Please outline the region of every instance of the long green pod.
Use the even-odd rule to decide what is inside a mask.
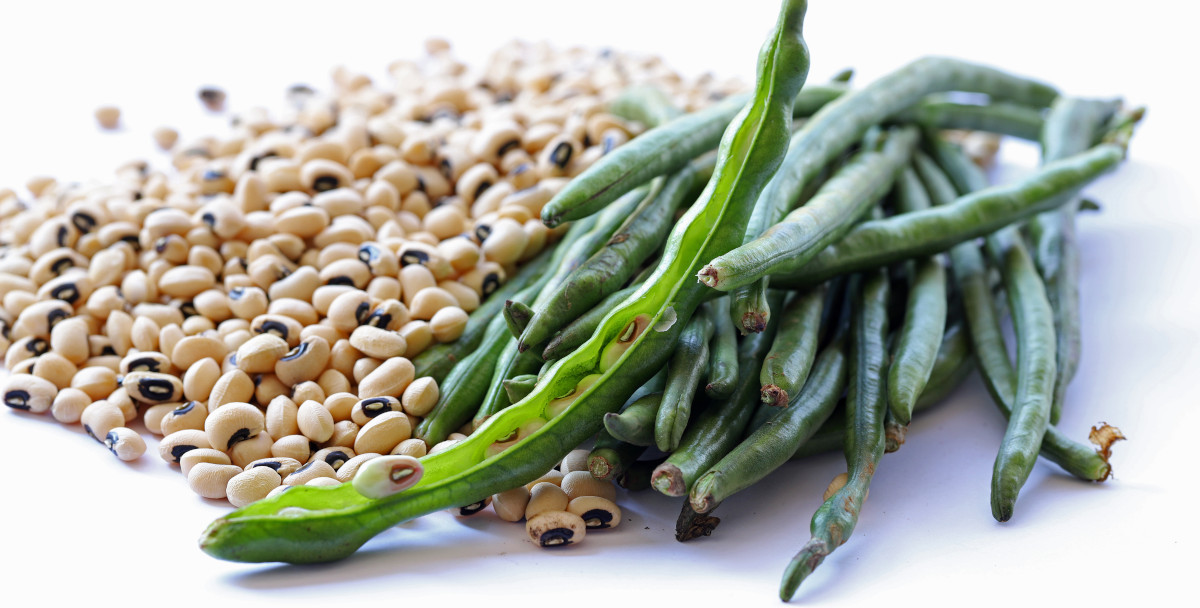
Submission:
[[[755,411],[758,400],[758,372],[778,329],[779,321],[768,321],[768,326],[763,332],[745,337],[739,345],[739,381],[732,395],[727,399],[710,404],[686,430],[677,448],[655,471],[652,477],[652,486],[661,493],[671,496],[684,496],[700,476],[738,444]],[[786,293],[771,290],[767,296],[776,307],[780,306]]]
[[[490,323],[502,310],[506,301],[545,274],[556,249],[545,250],[535,258],[527,263],[513,276],[490,295],[484,299],[478,308],[469,315],[467,324],[459,338],[452,342],[430,346],[412,359],[415,370],[415,377],[431,377],[441,384],[455,365],[475,351],[482,341]]]
[[[213,522],[199,540],[202,550],[215,557],[235,561],[321,562],[347,557],[377,533],[427,513],[474,502],[537,478],[600,429],[602,415],[615,408],[662,366],[687,320],[707,294],[692,278],[703,262],[737,245],[744,233],[750,207],[778,166],[786,145],[792,103],[808,72],[808,53],[801,34],[805,2],[790,0],[781,9],[780,18],[759,55],[755,100],[733,120],[720,146],[717,171],[697,203],[691,207],[669,236],[661,264],[643,286],[603,320],[590,341],[555,363],[530,395],[491,418],[467,439],[420,460],[425,472],[418,484],[385,499],[367,499],[348,484],[337,487],[300,486],[235,511]]]
[[[682,116],[647,131],[606,155],[574,179],[545,206],[542,212],[543,222],[552,227],[562,222],[594,213],[627,192],[657,176],[673,172],[683,167],[689,161],[716,147],[723,134],[741,109],[753,100],[752,95],[735,95],[698,112]],[[804,87],[792,100],[793,117],[809,117],[845,93],[846,86],[832,85]]]
[[[622,302],[641,287],[641,283],[635,283],[608,296],[590,310],[579,317],[563,328],[547,345],[543,352],[542,357],[546,360],[558,359],[570,353],[588,340],[599,326],[600,322],[610,311],[613,307]]]
[[[712,317],[704,311],[700,311],[691,318],[683,332],[668,365],[667,383],[656,416],[654,428],[654,443],[661,451],[670,452],[676,449],[690,420],[694,398],[702,378],[707,370],[709,345],[714,329]]]
[[[622,218],[623,222],[605,244],[561,282],[536,313],[520,337],[522,346],[542,345],[556,332],[590,309],[607,296],[619,290],[662,243],[672,227],[676,213],[681,206],[694,200],[695,193],[711,176],[715,163],[715,155],[705,154],[668,178],[656,178],[651,183],[650,192],[632,213]]]
[[[1017,385],[1016,373],[1008,354],[993,297],[986,263],[978,247],[973,243],[964,243],[953,248],[950,254],[955,280],[961,293],[975,360],[988,391],[1006,419],[1011,416]],[[1107,453],[1074,441],[1053,426],[1046,430],[1040,449],[1040,454],[1082,480],[1103,481],[1111,475]],[[952,204],[957,194],[954,184],[931,159],[919,154],[916,160],[916,166],[935,206]]]
[[[609,413],[605,415],[603,420],[605,429],[615,439],[638,446],[650,446],[654,444],[654,431],[657,414],[663,398],[663,393],[654,393],[643,397],[635,401],[619,413]]]
[[[608,104],[608,111],[619,117],[638,122],[648,128],[653,128],[666,123],[680,116],[682,112],[659,87],[646,83],[629,86]]]
[[[602,428],[588,456],[588,467],[592,476],[599,480],[613,480],[627,472],[646,450],[647,446],[630,443],[617,438]]]
[[[817,353],[826,294],[825,285],[795,295],[782,314],[778,332],[763,362],[759,377],[761,402],[774,407],[786,407],[805,385]]]
[[[698,276],[705,285],[723,291],[730,291],[753,283],[773,272],[802,267],[810,259],[843,235],[874,205],[890,190],[896,176],[908,164],[919,137],[915,127],[888,132],[880,148],[864,148],[833,175],[807,203],[791,212],[759,237],[735,250],[716,258],[702,269]]]
[[[913,62],[857,91],[850,92],[819,110],[793,137],[781,171],[775,176],[763,196],[770,199],[796,200],[827,165],[858,141],[868,129],[932,94],[953,91],[985,93],[994,99],[1008,100],[1036,107],[1046,107],[1058,94],[1051,86],[1010,75],[988,67],[948,58],[926,57]],[[729,278],[748,280],[735,274],[721,272],[725,262],[753,262],[752,258],[771,255],[771,250],[760,250],[751,255],[749,251],[735,254],[733,260],[713,260],[700,279],[710,286],[725,290],[721,285]]]
[[[1064,197],[1076,193],[1092,181],[1116,167],[1124,157],[1124,148],[1114,144],[1100,144],[1083,153],[1045,165],[1033,174],[1008,185],[996,186],[962,196],[952,202],[923,211],[863,222],[851,230],[838,242],[828,247],[802,267],[780,270],[772,275],[772,285],[782,288],[796,288],[818,284],[834,277],[942,252],[959,243],[986,235],[1005,226],[1061,204]]]
[[[910,422],[913,408],[932,372],[946,323],[947,311],[947,277],[942,261],[936,257],[913,260],[907,264],[906,271],[909,280],[907,301],[903,323],[897,332],[898,338],[888,370],[887,392],[890,413],[898,424],[906,425]],[[909,166],[898,180],[897,197],[897,210],[901,213],[910,213],[931,207],[928,195],[915,170]]]
[[[513,377],[504,381],[503,386],[510,402],[514,403],[519,401],[525,397],[536,386],[537,378],[537,374],[526,374]]]
[[[1028,222],[1035,260],[1046,285],[1048,295],[1055,315],[1057,373],[1050,422],[1055,425],[1060,418],[1067,388],[1078,368],[1081,339],[1079,308],[1079,285],[1080,255],[1075,232],[1075,215],[1079,207],[1079,197],[1074,197],[1061,209],[1036,215]],[[1090,100],[1063,96],[1049,110],[1041,137],[1043,163],[1059,159],[1086,150],[1098,139],[1101,129],[1116,112],[1120,104],[1117,100]]]
[[[1014,103],[1000,102],[976,105],[956,103],[943,100],[927,100],[894,116],[892,120],[899,122],[910,122],[919,124],[927,128],[979,131],[1011,136],[1030,141],[1037,142],[1044,126],[1043,109]]]
[[[946,330],[932,374],[914,408],[914,412],[922,411],[941,401],[963,383],[974,366],[970,348],[970,343],[964,321],[960,320],[951,323]],[[844,445],[846,422],[844,416],[840,416],[835,412],[816,432],[793,453],[790,459],[799,459],[839,449]]]
[[[793,397],[793,402],[768,424],[761,427],[740,443],[700,477],[689,492],[689,500],[694,510],[700,513],[709,512],[731,495],[756,483],[791,458],[795,452],[831,415],[846,384],[846,347],[844,337],[839,337],[823,349],[804,388]]]
[[[1012,515],[1017,497],[1034,466],[1049,422],[1056,373],[1054,315],[1040,276],[1015,227],[1009,227],[987,238],[987,249],[1001,271],[1013,318],[1013,324],[1017,339],[1017,386],[1009,422],[995,462],[992,481],[991,502],[993,516],[1000,522],[1008,521]]]
[[[714,327],[714,333],[710,349],[705,394],[711,398],[722,399],[732,394],[738,377],[737,333],[729,314],[730,298],[719,298],[709,302],[712,312],[711,316]]]
[[[844,451],[848,468],[847,483],[823,503],[814,515],[810,526],[812,537],[791,560],[784,573],[780,589],[780,598],[785,601],[790,600],[798,587],[823,561],[829,554],[847,541],[855,527],[872,478],[884,453],[885,443],[884,423],[887,407],[883,375],[887,357],[886,344],[888,333],[888,280],[886,271],[878,270],[864,276],[853,290],[848,387],[846,401],[847,432],[845,438]]]

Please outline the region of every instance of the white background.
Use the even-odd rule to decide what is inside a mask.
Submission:
[[[1104,211],[1080,217],[1084,354],[1060,427],[1081,441],[1098,420],[1117,424],[1130,439],[1115,446],[1116,478],[1102,485],[1079,483],[1044,461],[1035,468],[1009,524],[993,522],[988,501],[991,466],[1004,423],[974,376],[943,405],[915,419],[903,450],[884,458],[855,534],[804,584],[795,602],[813,606],[900,605],[1181,604],[1179,593],[1193,588],[1197,545],[1195,464],[1197,351],[1200,260],[1194,61],[1200,54],[1191,18],[1166,2],[935,2],[838,2],[814,1],[806,23],[815,83],[850,65],[864,83],[923,54],[944,54],[984,62],[1054,83],[1068,94],[1123,97],[1150,108],[1125,165],[1087,190]],[[0,496],[0,598],[98,603],[230,606],[284,600],[303,605],[391,603],[515,605],[541,600],[569,605],[774,605],[782,567],[808,537],[808,523],[827,481],[845,467],[837,453],[789,465],[716,511],[723,521],[713,537],[679,545],[671,536],[679,502],[648,492],[620,499],[630,521],[565,551],[539,551],[524,539],[523,528],[485,515],[461,523],[440,513],[387,532],[341,564],[303,567],[222,563],[203,555],[194,542],[207,523],[229,507],[196,497],[153,450],[134,464],[122,464],[80,432],[48,418],[0,411],[0,459],[7,471]],[[186,137],[222,130],[226,119],[205,114],[194,97],[199,84],[225,87],[232,109],[281,103],[284,88],[299,81],[327,87],[329,68],[338,63],[381,76],[392,58],[417,58],[425,35],[451,38],[459,55],[477,65],[489,50],[513,37],[657,53],[683,72],[751,77],[758,45],[775,17],[777,2],[664,2],[611,0],[601,3],[533,2],[386,2],[3,3],[0,15],[0,185],[15,187],[37,173],[72,180],[101,176],[134,155],[163,164],[148,135],[160,123],[180,126]],[[99,133],[91,109],[104,102],[124,109],[124,132]],[[1009,176],[1036,163],[1035,150],[1008,147]]]

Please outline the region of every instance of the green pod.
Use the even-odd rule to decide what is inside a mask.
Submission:
[[[638,445],[619,440],[614,437],[606,431],[601,430],[588,457],[588,464],[589,470],[593,477],[600,480],[615,480],[629,470],[637,460],[646,450],[646,446]]]
[[[531,392],[536,385],[538,378],[536,374],[525,374],[504,380],[503,386],[510,403],[516,403],[522,399]]]
[[[918,131],[912,127],[889,132],[879,148],[864,148],[833,175],[806,204],[790,213],[780,222],[770,227],[758,238],[710,262],[699,274],[700,281],[710,287],[723,291],[730,291],[754,282],[772,273],[802,267],[812,258],[851,229],[856,222],[889,191],[898,173],[907,165],[918,140]]]
[[[1011,415],[1017,384],[1016,374],[1006,348],[992,292],[986,263],[978,247],[972,243],[964,243],[953,248],[950,255],[955,279],[961,293],[975,360],[986,387],[1007,420]],[[1088,446],[1074,441],[1051,426],[1046,432],[1040,448],[1041,455],[1054,462],[1073,475],[1085,480],[1104,481],[1111,473],[1107,452],[1094,450]],[[918,154],[916,167],[935,205],[950,205],[957,193],[954,185],[933,160]]]
[[[659,88],[651,84],[643,83],[628,87],[609,103],[608,111],[621,118],[638,122],[648,128],[654,128],[666,123],[680,116],[682,112],[673,104],[668,96]]]
[[[521,333],[528,324],[533,315],[533,310],[526,305],[518,301],[512,300],[507,300],[503,309],[503,314],[507,327],[514,338],[519,337]]]
[[[776,407],[786,407],[806,384],[807,378],[816,356],[821,327],[821,321],[827,288],[821,286],[799,294],[792,299],[782,316],[776,337],[763,361],[759,379],[761,401],[765,404]]]
[[[433,377],[440,385],[455,365],[475,351],[482,341],[490,323],[502,310],[507,299],[514,297],[521,291],[545,274],[554,256],[553,251],[547,250],[528,262],[512,277],[489,296],[484,299],[478,308],[469,315],[467,324],[459,338],[453,342],[431,346],[411,359],[415,369],[415,377]]]
[[[615,478],[617,485],[631,492],[647,490],[651,487],[650,481],[653,470],[664,460],[660,458],[651,460],[638,460],[627,466],[620,475]]]
[[[1035,260],[1046,287],[1055,318],[1057,372],[1050,420],[1053,425],[1059,420],[1066,395],[1066,391],[1078,368],[1081,339],[1079,308],[1079,285],[1080,255],[1075,233],[1075,215],[1080,206],[1080,199],[1075,197],[1060,209],[1036,215],[1028,222]],[[1064,97],[1056,101],[1049,110],[1041,136],[1043,163],[1059,159],[1085,150],[1095,143],[1104,125],[1113,117],[1120,105],[1118,100],[1092,100]]]
[[[890,416],[896,425],[905,426],[910,422],[913,409],[931,375],[942,339],[947,317],[947,284],[946,271],[940,258],[932,257],[915,260],[906,264],[905,270],[908,277],[908,296],[902,325],[897,332],[897,338],[887,376],[887,391]],[[897,205],[899,213],[910,213],[931,207],[929,197],[915,170],[911,167],[906,169],[898,181]]]
[[[670,452],[676,449],[690,419],[694,397],[706,369],[708,360],[708,346],[714,331],[713,322],[707,313],[700,311],[692,317],[682,334],[667,367],[667,383],[656,416],[653,435],[655,445],[664,452]]]
[[[609,413],[604,416],[604,426],[609,435],[620,441],[640,446],[649,446],[654,444],[654,423],[663,397],[662,393],[653,393],[636,400],[619,413]]]
[[[733,393],[728,399],[710,404],[686,430],[676,450],[657,469],[652,478],[652,486],[661,493],[671,496],[685,496],[699,477],[737,445],[754,412],[754,406],[758,400],[758,371],[773,341],[779,325],[778,321],[771,321],[764,332],[745,337],[739,346],[739,381]],[[776,290],[767,294],[775,306],[781,305],[785,294]]]
[[[434,407],[413,430],[413,436],[426,441],[430,445],[434,445],[446,439],[450,433],[455,432],[474,415],[488,390],[497,357],[507,340],[508,333],[501,318],[496,317],[480,347],[452,368],[448,376],[441,382],[438,400]]]
[[[848,470],[846,484],[823,503],[814,515],[810,526],[812,537],[786,567],[780,589],[780,598],[785,601],[790,600],[798,587],[823,561],[828,555],[850,537],[855,527],[870,484],[886,447],[885,422],[887,408],[883,372],[887,357],[886,344],[888,333],[888,280],[886,271],[878,270],[862,276],[860,283],[852,288],[853,297],[846,415],[847,427],[844,449]]]
[[[1069,196],[1118,165],[1124,157],[1124,148],[1113,144],[1101,144],[1084,153],[1045,165],[1034,173],[1009,185],[995,186],[963,196],[949,203],[923,211],[863,222],[848,232],[842,240],[828,247],[802,267],[779,271],[771,276],[772,285],[782,288],[795,288],[818,284],[842,274],[857,272],[945,251],[959,243],[986,235],[1005,226],[1061,204],[1064,196]]]
[[[756,483],[791,458],[794,453],[830,417],[846,384],[846,350],[844,337],[840,337],[824,348],[816,363],[811,377],[793,399],[793,403],[773,418],[772,424],[762,426],[739,444],[699,478],[690,491],[689,500],[693,510],[702,513],[709,512],[730,496]]]
[[[520,337],[522,344],[531,347],[544,344],[556,332],[592,308],[607,296],[619,290],[662,243],[663,239],[671,229],[676,213],[681,206],[694,200],[695,193],[712,174],[716,156],[709,154],[694,161],[669,178],[655,178],[646,194],[635,209],[621,218],[622,222],[607,242],[562,281],[551,293]]]
[[[543,358],[547,360],[561,358],[577,348],[590,338],[602,320],[611,310],[615,306],[626,300],[630,295],[639,289],[641,283],[636,283],[608,296],[598,304],[563,328],[547,345],[542,354]]]
[[[925,101],[896,115],[892,120],[902,123],[916,123],[928,129],[950,129],[988,132],[1015,137],[1029,141],[1037,142],[1044,126],[1043,109],[1013,103],[997,102],[980,105],[963,104],[937,99]]]
[[[759,55],[755,101],[734,119],[721,143],[717,170],[698,203],[692,206],[673,230],[658,268],[636,293],[609,313],[590,340],[556,363],[527,397],[492,417],[471,435],[448,449],[421,458],[424,473],[417,484],[387,498],[367,499],[348,484],[336,487],[301,486],[237,510],[213,522],[200,538],[200,549],[217,558],[235,561],[323,562],[347,557],[373,536],[396,525],[428,513],[475,502],[538,478],[601,428],[603,414],[614,409],[662,367],[687,322],[706,294],[693,278],[702,263],[740,243],[752,203],[778,165],[785,149],[792,103],[808,72],[808,54],[801,35],[805,3],[788,1]]]
[[[714,327],[714,332],[711,344],[705,393],[709,398],[720,399],[730,397],[736,384],[738,375],[737,332],[730,318],[728,298],[719,298],[708,303],[711,309],[711,317]]]

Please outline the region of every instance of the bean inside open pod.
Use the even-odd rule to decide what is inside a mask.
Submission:
[[[410,456],[398,455],[387,455],[369,460],[360,467],[352,482],[354,489],[367,498],[383,498],[412,487],[421,480],[424,470],[419,460]]]

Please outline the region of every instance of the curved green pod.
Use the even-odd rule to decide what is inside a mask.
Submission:
[[[702,262],[739,244],[752,204],[778,166],[785,149],[793,101],[808,72],[808,52],[801,36],[805,1],[786,1],[778,22],[759,55],[755,101],[738,114],[720,145],[717,170],[697,203],[691,207],[672,232],[657,270],[632,297],[609,313],[588,342],[555,363],[527,397],[490,418],[468,438],[448,449],[422,458],[424,473],[417,485],[384,499],[366,499],[348,485],[328,488],[301,486],[235,511],[213,522],[199,540],[201,549],[212,556],[233,561],[321,562],[347,557],[380,531],[427,513],[474,502],[537,478],[600,428],[602,415],[619,405],[661,367],[686,322],[707,293],[693,278]]]

